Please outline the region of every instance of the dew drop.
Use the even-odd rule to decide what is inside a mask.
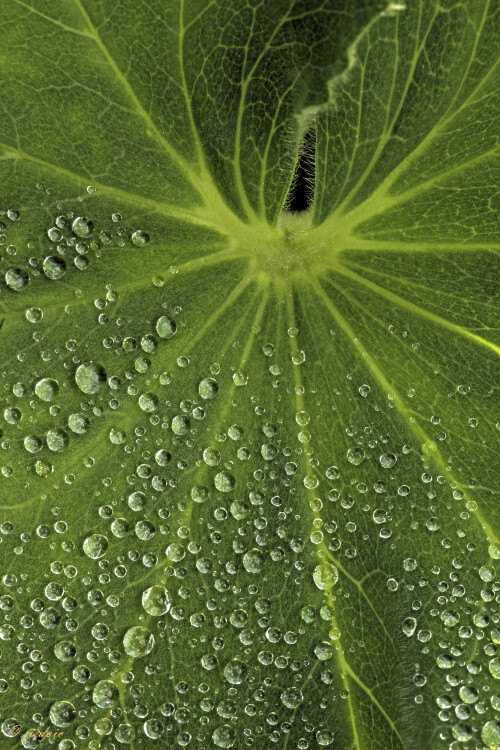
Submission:
[[[314,568],[313,577],[314,582],[319,589],[324,590],[328,590],[334,586],[337,583],[339,576],[337,568],[332,563],[324,562]]]
[[[66,271],[66,263],[61,257],[57,256],[49,256],[44,259],[42,267],[44,273],[47,278],[51,280],[57,280],[61,278],[65,275]]]
[[[156,330],[158,334],[161,338],[171,338],[175,334],[177,329],[175,321],[172,320],[166,316],[162,316],[156,320]]]
[[[150,237],[147,233],[142,230],[137,230],[131,235],[132,243],[138,247],[143,247],[147,245],[150,241]]]
[[[59,385],[57,381],[53,379],[49,378],[43,378],[36,383],[35,388],[35,392],[38,397],[39,398],[44,401],[47,402],[53,401],[57,395],[59,391]]]
[[[51,723],[56,726],[62,728],[68,727],[76,718],[76,710],[73,704],[68,701],[58,701],[51,705],[49,714]]]
[[[97,683],[93,690],[92,697],[94,704],[101,708],[112,708],[117,702],[119,698],[119,691],[117,686],[112,680],[102,680]]]
[[[81,364],[77,369],[75,375],[75,380],[78,387],[82,392],[89,394],[94,394],[100,391],[103,385],[106,381],[106,373],[102,365],[93,361],[88,361]]]
[[[357,466],[361,464],[365,458],[365,453],[363,449],[359,447],[352,448],[352,447],[347,450],[347,458],[350,463]]]
[[[73,221],[72,226],[72,230],[75,235],[81,238],[87,238],[92,234],[94,226],[92,221],[83,216],[79,216]]]
[[[137,658],[147,655],[152,651],[155,642],[153,634],[146,628],[140,626],[136,626],[129,629],[125,634],[123,640],[124,651],[130,656]]]
[[[106,536],[99,534],[93,534],[86,538],[83,544],[83,550],[88,557],[92,559],[98,559],[104,556],[108,548],[108,540]]]
[[[167,589],[162,586],[154,585],[142,593],[142,605],[145,611],[150,615],[156,617],[162,616],[168,612],[171,606],[170,597]]]
[[[303,694],[299,689],[295,687],[291,687],[283,691],[280,696],[281,701],[286,708],[294,709],[301,705],[303,701]]]
[[[218,386],[217,381],[212,378],[204,378],[199,384],[198,391],[200,396],[204,399],[212,399],[217,394],[218,390]]]
[[[264,559],[263,554],[259,549],[255,548],[246,552],[243,557],[243,565],[247,572],[255,574],[260,573],[262,569]]]
[[[28,274],[25,270],[17,268],[9,268],[5,274],[5,281],[8,287],[12,290],[16,292],[20,292],[27,286],[29,282],[29,278]]]
[[[236,481],[233,475],[226,471],[222,471],[215,475],[214,483],[217,490],[226,493],[231,491],[235,487]]]

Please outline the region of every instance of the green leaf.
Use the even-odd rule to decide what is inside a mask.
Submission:
[[[334,748],[338,750],[500,749],[500,663],[498,461],[498,214],[499,16],[496,4],[483,0],[392,3],[277,0],[272,3],[130,0],[13,0],[0,6],[2,103],[0,110],[1,572],[0,673],[2,747],[37,747],[46,731],[57,750],[169,747]],[[296,215],[287,211],[305,161],[314,162],[311,209]]]

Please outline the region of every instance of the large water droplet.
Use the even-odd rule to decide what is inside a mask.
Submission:
[[[59,390],[59,386],[57,381],[53,379],[49,378],[43,378],[36,383],[35,388],[35,392],[38,397],[42,400],[48,402],[52,401],[57,395]]]
[[[5,281],[8,287],[14,291],[19,292],[23,290],[27,286],[29,282],[29,278],[28,274],[25,270],[18,268],[9,268],[5,274]]]
[[[108,548],[108,540],[106,536],[99,534],[93,534],[86,538],[83,544],[83,550],[88,557],[92,559],[98,559],[104,556]]]
[[[142,230],[137,230],[131,235],[132,243],[138,247],[143,247],[147,245],[150,241],[150,237],[147,233]]]
[[[169,594],[166,588],[158,585],[154,585],[142,593],[142,605],[146,612],[151,615],[157,617],[167,613],[169,611],[171,603]]]
[[[102,365],[93,361],[88,361],[81,364],[77,369],[75,375],[75,380],[78,387],[82,392],[89,394],[95,394],[100,390],[106,381],[106,373]]]
[[[175,321],[172,320],[166,316],[161,316],[156,322],[156,330],[159,336],[163,338],[170,338],[175,334],[177,329]]]
[[[69,726],[73,722],[76,717],[76,710],[73,704],[68,701],[58,701],[51,705],[49,714],[51,723],[58,727],[64,728]]]
[[[137,626],[127,630],[123,639],[124,651],[130,656],[137,658],[147,655],[152,651],[155,642],[153,634],[147,629],[143,627]]]
[[[87,238],[92,234],[94,226],[92,221],[83,216],[79,216],[73,221],[72,226],[72,230],[74,234],[81,238]]]
[[[111,708],[116,704],[119,698],[119,691],[117,685],[110,680],[100,680],[94,688],[92,696],[94,704],[101,708]]]
[[[64,260],[60,257],[56,256],[47,256],[43,262],[43,271],[46,277],[51,280],[55,280],[59,279],[63,277],[66,271],[66,264]]]
[[[317,587],[322,590],[328,590],[334,586],[337,583],[339,576],[337,568],[332,563],[324,562],[314,568],[313,579]]]

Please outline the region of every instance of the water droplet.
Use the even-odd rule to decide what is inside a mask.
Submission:
[[[106,536],[99,534],[93,534],[86,538],[83,544],[83,550],[88,557],[92,559],[98,559],[104,556],[108,548],[108,540]]]
[[[28,321],[32,323],[36,323],[40,322],[43,317],[43,311],[39,308],[28,308],[25,314]]]
[[[322,590],[328,590],[334,586],[337,583],[339,576],[337,568],[332,563],[324,562],[315,567],[313,574],[313,580],[317,587]]]
[[[176,333],[177,327],[175,322],[166,316],[162,316],[156,320],[156,330],[158,334],[161,338],[170,338]]]
[[[199,384],[198,390],[200,395],[203,399],[212,399],[216,395],[218,390],[218,386],[217,381],[212,378],[204,378]]]
[[[124,651],[130,656],[137,658],[147,655],[152,651],[155,642],[153,634],[147,629],[143,627],[137,626],[129,629],[125,634],[123,641]]]
[[[409,617],[404,620],[403,625],[403,632],[406,636],[411,637],[415,631],[417,624],[416,618]]]
[[[261,572],[264,560],[263,553],[259,549],[255,548],[246,552],[243,557],[243,565],[246,570],[251,573],[256,574]]]
[[[8,287],[14,291],[19,292],[23,290],[27,286],[29,282],[29,278],[28,274],[25,270],[18,268],[9,268],[5,274],[5,281]]]
[[[48,402],[53,401],[57,395],[59,391],[59,385],[57,381],[53,379],[49,378],[43,378],[36,383],[35,388],[35,392],[38,397],[42,400]]]
[[[188,417],[180,415],[177,415],[172,419],[171,426],[173,432],[177,435],[185,435],[189,431],[190,427],[190,421]]]
[[[42,440],[34,435],[27,435],[24,440],[24,446],[27,451],[31,453],[35,453],[39,451],[42,447]]]
[[[222,471],[215,475],[214,483],[217,490],[224,493],[229,492],[235,487],[236,481],[233,475],[226,471]]]
[[[391,468],[396,464],[397,458],[393,453],[388,453],[386,454],[382,454],[379,459],[380,463],[382,467],[387,469]]]
[[[101,708],[112,708],[117,702],[119,698],[119,691],[117,685],[110,680],[102,680],[95,685],[92,696],[94,704]]]
[[[69,440],[68,435],[64,430],[60,429],[53,429],[46,432],[46,442],[47,446],[51,451],[58,452],[62,451],[68,444]]]
[[[289,708],[294,709],[298,707],[303,701],[303,694],[299,689],[295,687],[291,687],[283,691],[280,696],[282,702],[285,707]]]
[[[98,392],[106,381],[106,373],[102,365],[93,361],[87,361],[78,367],[75,374],[75,380],[78,387],[82,392],[89,394],[94,394]]]
[[[169,611],[171,603],[169,594],[166,588],[158,585],[154,585],[142,593],[142,605],[146,612],[151,615],[157,617],[167,613]]]
[[[42,267],[44,273],[47,278],[51,280],[57,280],[63,277],[66,271],[66,263],[61,257],[57,256],[49,256],[44,259]]]
[[[500,679],[500,657],[493,657],[489,662],[489,663],[488,667],[491,674],[495,679]]]
[[[94,226],[92,221],[83,216],[79,216],[73,221],[72,226],[72,230],[74,234],[81,238],[87,238],[92,234]]]
[[[84,434],[87,430],[90,424],[89,420],[84,414],[80,413],[75,413],[68,416],[68,427],[74,432],[78,434]]]
[[[227,663],[224,668],[224,675],[227,681],[231,684],[240,684],[244,682],[246,678],[248,670],[247,666],[243,662],[238,659],[234,659]]]
[[[245,372],[238,368],[233,374],[232,378],[235,386],[240,387],[244,386],[248,383],[248,378]]]
[[[73,704],[68,701],[58,701],[51,705],[49,714],[51,723],[58,727],[64,728],[69,726],[76,718],[76,710]]]
[[[146,412],[152,412],[156,410],[159,401],[157,395],[148,392],[140,395],[138,402],[141,409]]]
[[[145,232],[141,230],[137,230],[131,235],[132,243],[138,247],[143,247],[148,244],[150,240],[150,235]]]
[[[224,748],[233,748],[236,738],[236,733],[234,729],[230,726],[226,724],[219,727],[213,732],[212,737],[213,742],[217,747]]]
[[[484,725],[481,731],[481,739],[485,746],[490,750],[498,750],[500,747],[500,721],[487,721]]]
[[[349,448],[347,452],[347,458],[350,463],[357,466],[361,464],[365,458],[365,453],[363,449],[359,447]]]

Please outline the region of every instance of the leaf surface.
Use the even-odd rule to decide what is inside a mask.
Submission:
[[[0,59],[4,93],[0,113],[0,251],[2,592],[0,683],[3,742],[8,747],[36,747],[41,741],[24,733],[33,728],[57,732],[57,750],[161,746],[371,749],[499,748],[498,509],[498,115],[499,111],[498,8],[489,2],[325,2],[226,3],[84,0],[12,0],[0,8],[4,44]],[[299,159],[315,141],[312,209],[297,216],[286,211]]]

